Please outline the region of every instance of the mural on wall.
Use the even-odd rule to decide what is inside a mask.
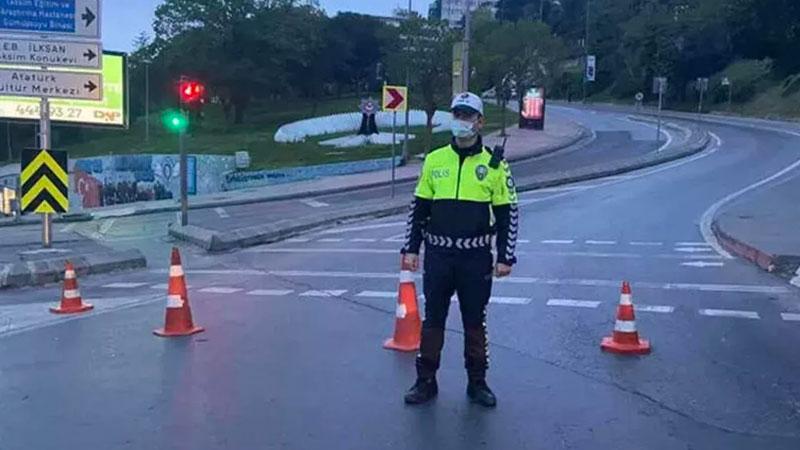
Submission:
[[[180,167],[178,155],[123,155],[81,159],[76,160],[73,169],[73,189],[82,208],[90,208],[144,201],[161,200],[178,198],[180,190]],[[235,163],[232,156],[201,155],[189,157],[187,168],[189,172],[189,195],[219,192],[224,172],[231,171]]]

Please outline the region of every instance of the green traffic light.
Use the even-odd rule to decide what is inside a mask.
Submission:
[[[167,110],[163,115],[162,120],[165,128],[171,132],[176,133],[181,133],[185,132],[189,125],[189,121],[185,114],[180,111],[172,110]]]

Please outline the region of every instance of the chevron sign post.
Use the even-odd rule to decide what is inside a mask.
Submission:
[[[397,112],[406,112],[408,107],[408,90],[407,86],[396,86],[384,85],[382,97],[383,112],[393,112],[392,139],[392,163],[391,186],[391,198],[395,197],[396,166],[395,162],[396,158],[396,136]]]
[[[21,208],[24,213],[36,213],[41,214],[64,213],[68,211],[69,202],[68,197],[69,180],[67,170],[67,152],[44,150],[25,150],[22,155],[22,170],[20,175],[21,191]]]

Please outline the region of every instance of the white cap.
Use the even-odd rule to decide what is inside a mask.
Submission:
[[[451,107],[451,111],[457,108],[468,108],[474,110],[484,116],[484,111],[483,102],[480,97],[475,94],[469,92],[465,92],[460,94],[456,95],[452,102]]]

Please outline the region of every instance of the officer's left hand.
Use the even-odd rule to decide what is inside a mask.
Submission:
[[[495,268],[495,276],[498,278],[502,278],[510,275],[512,271],[512,266],[501,263],[498,263]]]

